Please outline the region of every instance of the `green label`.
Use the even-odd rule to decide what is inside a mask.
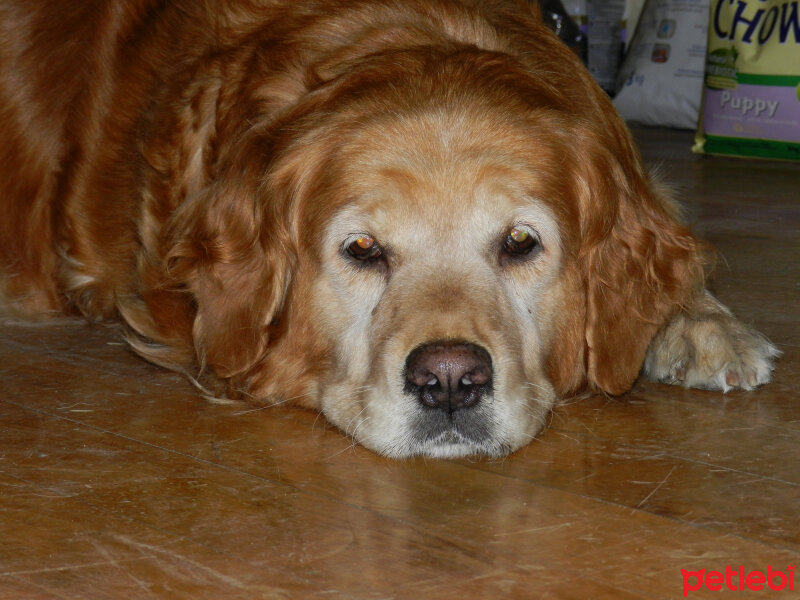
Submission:
[[[800,143],[742,138],[735,138],[706,135],[702,148],[702,152],[710,154],[755,157],[769,159],[800,160]]]

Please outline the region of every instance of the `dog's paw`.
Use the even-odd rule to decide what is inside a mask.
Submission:
[[[738,388],[748,390],[769,382],[774,365],[774,361],[781,353],[765,336],[738,320],[722,305],[708,294],[699,304],[697,311],[679,313],[661,329],[651,343],[645,360],[644,373],[650,379],[686,387],[727,391]]]

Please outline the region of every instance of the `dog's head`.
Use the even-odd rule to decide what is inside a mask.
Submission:
[[[389,456],[503,455],[529,442],[543,427],[555,400],[588,388],[614,394],[626,391],[637,376],[650,338],[698,279],[699,263],[695,239],[677,225],[643,171],[625,129],[600,91],[580,73],[561,71],[544,79],[531,67],[499,54],[463,47],[457,51],[412,50],[370,57],[335,74],[276,123],[254,128],[230,168],[209,191],[175,217],[180,235],[172,256],[182,267],[198,310],[192,333],[200,359],[249,395],[291,398],[316,409],[361,444]]]

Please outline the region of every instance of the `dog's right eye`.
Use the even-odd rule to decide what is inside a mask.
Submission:
[[[367,234],[361,234],[349,240],[346,246],[346,251],[349,256],[359,261],[370,261],[378,259],[383,255],[383,250],[376,240],[371,236]]]

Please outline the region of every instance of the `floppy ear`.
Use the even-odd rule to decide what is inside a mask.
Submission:
[[[582,244],[579,261],[583,275],[586,300],[585,338],[586,342],[586,373],[589,386],[611,394],[622,394],[629,389],[640,372],[648,345],[658,329],[701,287],[703,276],[703,254],[701,244],[677,220],[677,211],[663,190],[658,189],[644,172],[637,153],[627,135],[619,134],[594,145],[585,156],[581,189],[581,228]]]
[[[209,365],[218,377],[229,378],[245,372],[264,354],[270,337],[271,323],[278,317],[290,278],[290,256],[288,236],[283,226],[281,212],[270,205],[262,181],[264,174],[258,171],[258,162],[243,156],[241,161],[195,197],[186,201],[171,217],[169,235],[171,247],[166,256],[171,277],[191,293],[196,309],[192,332],[197,359],[202,366]]]
[[[568,398],[586,387],[586,342],[585,338],[586,320],[586,302],[571,302],[567,305],[568,299],[585,298],[585,278],[579,264],[569,260],[562,276],[563,286],[561,292],[560,304],[567,308],[558,312],[546,365],[547,374],[559,398]]]

